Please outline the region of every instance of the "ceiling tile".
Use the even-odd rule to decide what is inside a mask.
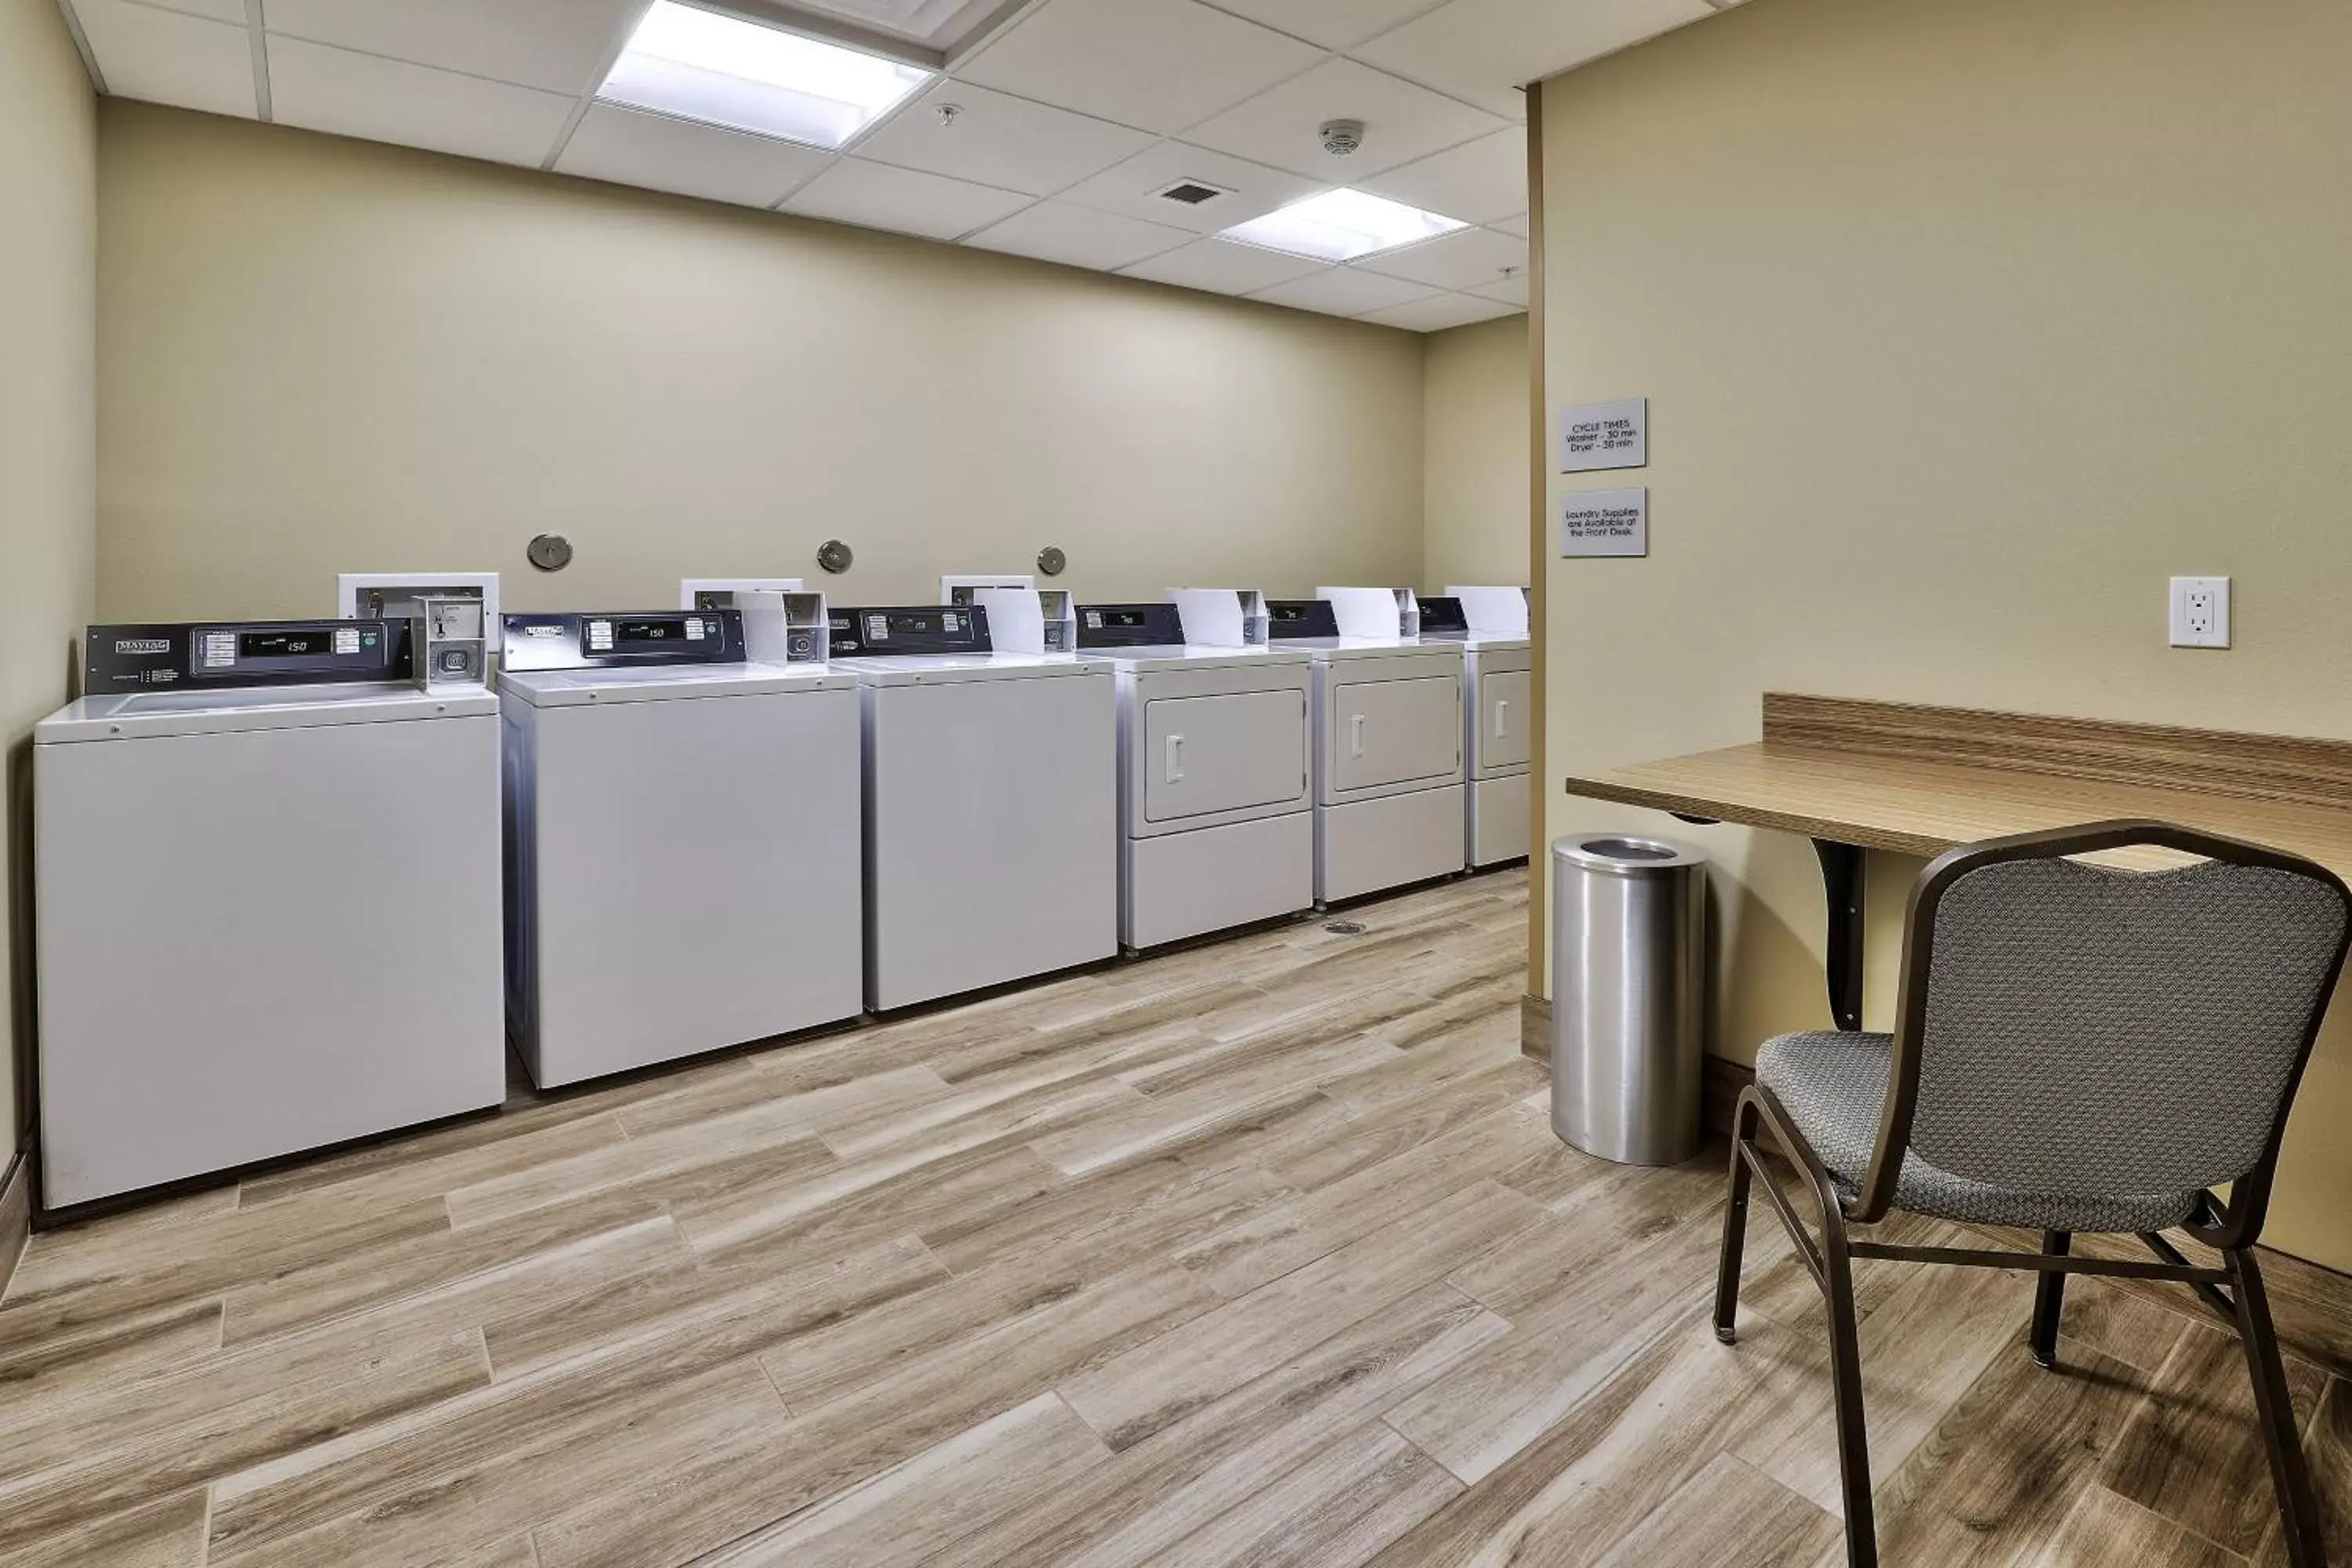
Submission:
[[[1524,127],[1512,126],[1495,134],[1427,157],[1360,182],[1365,190],[1474,225],[1525,213],[1528,205],[1527,143]]]
[[[1323,263],[1211,237],[1121,269],[1126,275],[1191,289],[1238,295],[1255,291],[1326,269]]]
[[[1253,294],[1252,298],[1267,302],[1337,315],[1354,316],[1402,304],[1435,292],[1426,287],[1339,266]]]
[[[1350,182],[1505,128],[1508,121],[1349,59],[1332,58],[1313,69],[1244,102],[1185,133],[1187,141],[1320,179]],[[1359,119],[1366,124],[1362,147],[1342,159],[1324,151],[1318,130],[1328,120]]]
[[[763,207],[772,205],[832,163],[831,154],[777,141],[600,103],[591,106],[554,165],[558,172],[714,200]]]
[[[851,157],[842,159],[784,203],[783,211],[815,218],[950,241],[1029,205],[1027,195]]]
[[[1444,0],[1215,0],[1220,7],[1331,49],[1346,49],[1427,11]]]
[[[1494,222],[1486,226],[1524,239],[1529,237],[1528,214],[1523,213],[1518,215]]]
[[[1471,292],[1486,299],[1502,302],[1524,309],[1528,305],[1529,289],[1527,275],[1523,272],[1507,279],[1474,288]]]
[[[1166,141],[1062,194],[1064,199],[1126,216],[1179,226],[1201,233],[1215,233],[1327,188],[1324,183],[1174,141]],[[1231,192],[1192,207],[1156,194],[1181,181],[1196,181]]]
[[[234,24],[243,27],[248,21],[245,0],[145,0],[148,4],[176,11]]]
[[[591,88],[645,7],[645,0],[265,0],[264,22],[270,32],[473,75],[577,95]]]
[[[961,82],[943,79],[856,145],[860,157],[1035,195],[1051,195],[1141,151],[1154,141],[1147,132]],[[941,110],[950,105],[958,110],[950,122],[941,121]]]
[[[1322,52],[1306,44],[1191,0],[1048,0],[1046,4],[953,69],[959,78],[1166,134],[1181,131],[1316,64]]]
[[[1525,119],[1524,102],[1517,88],[1716,13],[1704,0],[1449,0],[1449,4],[1352,50],[1361,59],[1467,100],[1514,120]]]
[[[257,118],[257,103],[250,36],[245,27],[116,0],[79,0],[75,13],[110,94],[220,114]]]
[[[1192,237],[1187,232],[1065,203],[1042,202],[971,237],[967,244],[1098,270],[1118,268],[1171,249]]]
[[[1365,314],[1361,320],[1415,331],[1435,331],[1524,312],[1507,305],[1456,293],[1438,293],[1420,300]]]
[[[1505,281],[1507,268],[1515,275],[1523,274],[1528,261],[1528,244],[1523,240],[1489,229],[1469,228],[1407,247],[1364,258],[1357,265],[1372,271],[1445,289],[1465,290]]]
[[[538,165],[553,148],[576,102],[573,98],[274,36],[268,42],[274,118],[282,123],[338,134],[526,165]]]

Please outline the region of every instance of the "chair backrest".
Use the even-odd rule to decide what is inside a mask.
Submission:
[[[2309,861],[2165,825],[2135,822],[2023,837],[1957,849],[1931,865],[1915,891],[1908,927],[1897,1074],[1912,1074],[1907,1147],[1937,1167],[1988,1184],[2058,1195],[2140,1195],[2209,1187],[2269,1170],[2288,1106],[2345,958],[2352,897],[2336,877]],[[2142,873],[2065,858],[2134,844],[2159,845],[2205,858],[2190,865]]]

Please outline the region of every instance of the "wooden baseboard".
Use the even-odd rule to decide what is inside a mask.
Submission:
[[[1705,1060],[1702,1085],[1702,1114],[1704,1124],[1711,1134],[1728,1134],[1739,1093],[1754,1081],[1754,1068],[1711,1054]],[[1544,997],[1524,994],[1521,1006],[1521,1051],[1529,1058],[1549,1064],[1551,1048],[1550,1003]]]
[[[24,1148],[16,1151],[0,1181],[0,1298],[5,1296],[28,1239],[31,1215],[31,1173],[29,1157]]]

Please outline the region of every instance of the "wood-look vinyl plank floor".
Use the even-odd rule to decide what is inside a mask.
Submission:
[[[1717,1344],[1706,1319],[1724,1175],[1722,1150],[1672,1171],[1612,1167],[1562,1147],[1548,1131],[1542,1069],[1517,1053],[1527,873],[1512,869],[1349,909],[1361,936],[1305,920],[944,1007],[548,1094],[521,1087],[503,1112],[257,1173],[163,1204],[38,1235],[0,1310],[0,1568],[1173,1568],[1247,1563],[1344,1568],[1832,1568],[1843,1560],[1819,1297],[1761,1205],[1752,1221],[1738,1345]],[[2074,1282],[2056,1374],[2033,1368],[2021,1345],[2032,1290],[2022,1278],[1870,1263],[1860,1271],[1867,1397],[1889,1564],[2241,1568],[2281,1559],[2237,1348],[2189,1300],[2127,1281]],[[2269,1272],[2335,1550],[2352,1559],[2352,1284],[2284,1258]],[[1903,1240],[1956,1239],[1952,1226],[1898,1219]]]

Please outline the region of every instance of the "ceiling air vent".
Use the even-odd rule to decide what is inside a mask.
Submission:
[[[1189,206],[1197,207],[1219,197],[1234,194],[1231,190],[1194,180],[1181,180],[1156,193],[1160,198]]]

